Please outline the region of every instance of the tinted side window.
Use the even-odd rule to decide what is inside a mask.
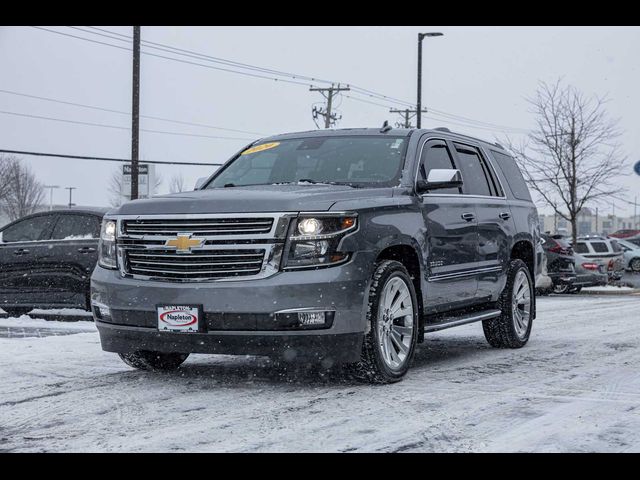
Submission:
[[[504,153],[491,150],[491,152],[496,162],[506,178],[516,199],[528,201],[533,201],[521,171],[512,157]]]
[[[444,142],[435,140],[437,141],[430,141],[425,144],[422,152],[421,161],[419,172],[419,178],[426,180],[428,176],[428,172],[433,169],[456,169],[450,151]],[[450,188],[448,189],[439,189],[436,193],[453,194],[460,194],[460,188]]]
[[[21,221],[7,228],[3,232],[3,242],[11,242],[32,241],[43,240],[44,235],[48,232],[55,218],[55,215],[42,215]]]
[[[575,250],[577,253],[582,254],[589,253],[589,250],[586,244],[582,242],[578,242],[576,246]]]
[[[607,253],[609,250],[607,244],[603,242],[591,242],[591,245],[594,251],[598,253]]]
[[[455,144],[458,158],[462,170],[464,183],[463,188],[465,194],[476,195],[491,196],[492,194],[487,177],[486,168],[482,161],[478,151],[474,148],[465,145]]]
[[[97,217],[90,215],[79,215],[68,214],[61,215],[53,231],[52,239],[64,240],[83,239],[99,238],[100,228],[100,221]]]

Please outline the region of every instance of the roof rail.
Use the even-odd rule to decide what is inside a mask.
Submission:
[[[451,134],[451,130],[449,128],[445,127],[438,127],[433,129],[434,130],[439,131],[450,132]]]
[[[498,147],[503,150],[504,150],[504,148],[500,143],[496,142],[494,142],[494,145]]]

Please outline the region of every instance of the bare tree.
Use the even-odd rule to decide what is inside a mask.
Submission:
[[[171,177],[169,188],[171,193],[178,193],[183,192],[186,190],[184,177],[181,172]]]
[[[44,195],[44,188],[37,180],[30,167],[23,165],[20,159],[14,156],[5,156],[0,159],[0,172],[3,186],[0,189],[1,208],[12,221],[35,212],[42,203]]]
[[[109,202],[112,207],[120,206],[124,200],[123,196],[121,195],[123,178],[122,177],[122,167],[115,168],[111,175],[107,188],[109,195]],[[160,174],[156,173],[152,190],[152,196],[160,188],[163,182],[163,178]]]
[[[622,155],[618,139],[622,133],[618,127],[618,120],[608,119],[605,109],[606,99],[594,96],[589,98],[572,86],[564,86],[560,80],[553,84],[541,83],[534,97],[528,99],[536,118],[536,128],[518,145],[507,139],[508,146],[522,167],[528,184],[558,215],[571,223],[574,244],[577,236],[577,218],[582,209],[588,204],[596,202],[624,190],[615,181],[622,171],[627,158]]]

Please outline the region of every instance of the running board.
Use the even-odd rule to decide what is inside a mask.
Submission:
[[[438,322],[430,324],[426,324],[424,330],[425,333],[437,331],[462,325],[485,320],[497,317],[503,313],[499,310],[495,309],[496,310],[491,310],[479,312],[475,312],[468,315],[462,316],[445,317],[444,319]]]

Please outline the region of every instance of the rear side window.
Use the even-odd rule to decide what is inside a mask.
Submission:
[[[610,241],[613,251],[617,253],[623,251],[623,250],[620,244],[615,240],[610,240]]]
[[[61,215],[55,227],[51,239],[62,240],[91,239],[99,237],[100,229],[100,221],[97,217],[90,215],[76,215],[69,214],[65,215]]]
[[[576,246],[575,251],[580,254],[590,253],[587,245],[583,242],[578,242]]]
[[[607,253],[609,250],[607,244],[603,242],[591,242],[591,245],[594,251],[598,253]]]
[[[515,198],[527,201],[533,201],[521,171],[512,157],[504,153],[491,150],[491,153],[496,161],[503,174],[507,180]]]
[[[496,183],[492,176],[488,166],[482,158],[477,148],[455,143],[458,158],[463,175],[463,189],[465,194],[473,195],[492,196],[500,196],[497,187]]]
[[[2,240],[8,243],[15,242],[32,241],[45,240],[48,238],[45,238],[51,227],[55,218],[55,215],[44,215],[23,220],[7,228],[3,231]]]
[[[421,179],[426,180],[428,176],[428,172],[433,169],[456,169],[450,152],[445,142],[437,140],[426,142],[422,152],[420,168],[419,174]],[[448,189],[441,189],[436,193],[449,194],[460,194],[460,188],[450,188]]]

